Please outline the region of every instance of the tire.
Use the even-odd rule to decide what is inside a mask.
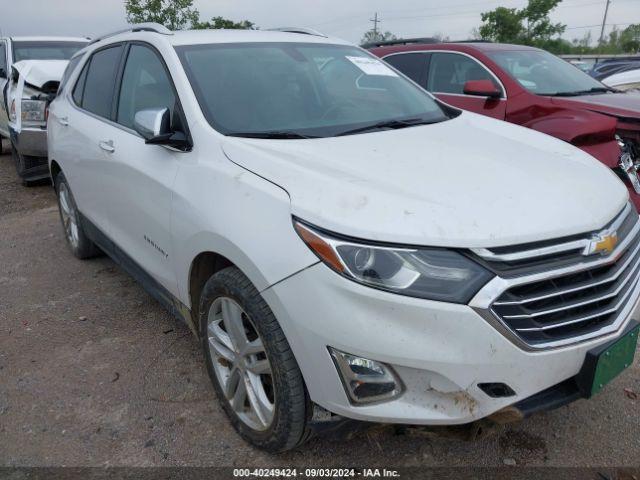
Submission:
[[[308,424],[311,408],[301,372],[283,332],[274,315],[257,290],[245,275],[235,267],[229,267],[214,274],[206,283],[202,292],[199,310],[200,333],[207,369],[220,403],[236,431],[247,441],[257,447],[270,452],[280,452],[292,449],[307,440],[310,433]],[[267,408],[255,408],[256,404],[263,405],[273,402],[271,411]],[[239,402],[240,394],[244,380],[245,399]],[[248,342],[242,348],[242,341],[233,340],[239,336]],[[239,332],[236,327],[238,317],[243,329]],[[257,411],[261,411],[263,419],[259,418]],[[261,346],[264,350],[254,354]],[[268,371],[257,376],[254,372],[262,372]],[[233,317],[236,322],[226,320]]]
[[[98,247],[88,238],[83,229],[80,221],[80,217],[71,190],[63,173],[59,172],[53,181],[58,202],[59,212],[65,238],[74,256],[80,259],[85,259],[95,257],[101,253]]]
[[[38,182],[29,181],[24,178],[24,173],[26,168],[24,162],[24,158],[17,150],[11,141],[11,154],[15,164],[17,174],[19,177],[23,186],[28,187],[32,186]]]

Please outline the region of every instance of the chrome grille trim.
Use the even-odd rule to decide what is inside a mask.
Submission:
[[[631,213],[629,204],[606,229],[613,231],[628,219],[623,235],[613,252],[607,256],[586,257],[576,264],[516,277],[505,278],[497,276],[481,289],[468,304],[498,330],[522,349],[532,351],[556,348],[614,334],[627,323],[634,309],[640,301],[640,219],[635,212]],[[541,302],[539,306],[526,307],[534,302]]]
[[[488,261],[509,262],[527,259],[527,260],[550,255],[577,250],[581,250],[585,251],[589,246],[591,242],[590,238],[585,237],[581,239],[539,248],[518,251],[512,253],[498,254],[487,248],[479,248],[471,249],[471,251],[480,257]],[[620,227],[627,217],[632,207],[628,202],[627,204],[610,225],[604,229],[615,231]]]
[[[630,282],[635,276],[637,281],[638,267],[640,264],[640,258],[633,256],[636,261],[631,270],[632,270],[618,287],[613,292],[609,292],[601,296],[580,302],[572,303],[554,309],[544,310],[530,314],[514,315],[503,315],[502,318],[507,319],[534,318],[562,311],[568,310],[587,305],[611,298],[617,296]],[[623,271],[627,269],[625,268],[619,270],[618,276]],[[499,302],[495,302],[493,306],[501,304]],[[603,284],[602,282],[598,282],[598,285]],[[597,286],[596,283],[590,286]]]
[[[612,276],[594,283],[587,284],[580,286],[563,290],[559,290],[549,294],[533,297],[518,301],[511,301],[495,302],[492,304],[497,306],[510,305],[520,305],[537,301],[577,292],[578,291],[611,282],[615,281],[633,260],[635,256],[640,250],[640,242],[635,248],[629,259],[627,259],[623,265],[617,269],[617,270]],[[638,228],[640,231],[640,224]]]

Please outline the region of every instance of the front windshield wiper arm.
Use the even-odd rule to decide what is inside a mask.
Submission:
[[[593,88],[586,90],[577,91],[561,92],[546,94],[546,96],[566,97],[571,96],[575,96],[586,95],[590,94],[612,92],[616,92],[616,90],[612,88],[608,87],[593,87]]]
[[[342,136],[384,129],[397,129],[420,125],[424,125],[429,124],[436,123],[440,120],[425,120],[421,118],[409,118],[411,119],[395,120],[388,120],[341,132],[335,136]]]
[[[292,131],[267,131],[265,132],[236,132],[228,134],[228,136],[248,138],[271,139],[304,139],[321,138],[316,136],[307,135]]]

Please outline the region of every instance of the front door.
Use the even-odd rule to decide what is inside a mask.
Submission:
[[[108,207],[109,211],[110,235],[114,243],[124,251],[141,268],[174,295],[178,295],[176,279],[172,265],[174,250],[171,233],[171,215],[173,183],[185,153],[157,145],[148,145],[134,129],[135,114],[143,110],[169,108],[173,120],[179,110],[177,96],[172,82],[161,58],[152,48],[146,45],[134,43],[129,46],[123,71],[119,94],[116,99],[114,118],[119,127],[111,130],[109,138],[105,138],[112,150],[109,154],[108,168],[103,174],[104,186],[109,198]]]
[[[426,89],[446,103],[459,108],[495,118],[504,120],[506,112],[506,100],[504,90],[495,77],[485,66],[475,59],[462,53],[444,52],[432,52],[428,67]],[[491,80],[503,93],[501,98],[491,98],[464,94],[464,86],[466,82],[471,80]]]

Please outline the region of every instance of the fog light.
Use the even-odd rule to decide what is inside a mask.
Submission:
[[[349,354],[329,347],[329,351],[339,372],[344,387],[351,402],[355,404],[360,404],[378,402],[390,400],[400,395],[403,389],[401,382],[390,367],[376,361]]]

